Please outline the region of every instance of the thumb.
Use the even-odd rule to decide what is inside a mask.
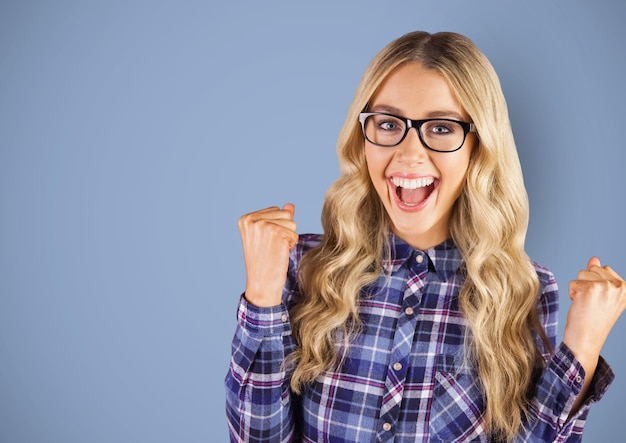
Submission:
[[[288,203],[283,206],[282,210],[286,210],[286,211],[290,212],[291,216],[292,220],[293,219],[295,211],[295,205],[291,203]]]
[[[599,258],[594,256],[589,259],[587,267],[587,270],[592,270],[590,269],[594,266],[596,266],[600,267],[601,265]]]

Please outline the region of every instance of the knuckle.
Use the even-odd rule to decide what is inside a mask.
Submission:
[[[258,219],[260,220],[256,220],[255,223],[259,228],[260,229],[266,231],[271,231],[274,225],[267,220],[265,219]]]
[[[242,215],[240,218],[241,221],[248,221],[252,219],[255,215],[255,213],[249,213]]]

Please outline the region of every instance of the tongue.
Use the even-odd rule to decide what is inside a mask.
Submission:
[[[414,189],[406,189],[401,187],[397,187],[396,191],[398,196],[400,200],[407,204],[412,205],[417,205],[426,198],[429,194],[429,187],[422,187]]]

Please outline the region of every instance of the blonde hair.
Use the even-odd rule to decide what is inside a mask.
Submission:
[[[345,349],[359,327],[358,301],[360,291],[379,277],[383,258],[388,253],[387,236],[390,226],[387,214],[369,178],[364,153],[364,141],[357,118],[388,74],[402,63],[416,62],[443,75],[478,129],[479,141],[472,154],[463,189],[454,207],[450,225],[451,235],[463,257],[466,280],[460,294],[460,306],[468,322],[470,331],[466,338],[468,358],[476,364],[486,400],[485,422],[492,436],[510,440],[518,432],[527,413],[534,373],[543,362],[535,337],[540,337],[544,347],[551,347],[538,319],[537,304],[539,285],[537,274],[523,248],[528,220],[528,202],[504,98],[497,75],[487,59],[467,37],[453,33],[412,32],[390,43],[372,60],[358,86],[337,143],[341,175],[327,192],[322,213],[323,242],[304,256],[299,272],[299,281],[302,298],[291,310],[294,332],[298,347],[292,357],[295,367],[291,381],[292,390],[298,392],[325,370],[337,368],[344,353],[336,348],[337,342]]]

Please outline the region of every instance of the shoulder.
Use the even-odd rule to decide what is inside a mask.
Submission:
[[[298,274],[302,257],[310,250],[320,244],[323,238],[323,234],[300,234],[297,242],[290,252],[289,264],[286,282],[283,292],[283,300],[286,306],[289,306],[297,300],[299,296],[298,281]]]
[[[531,262],[537,274],[539,280],[540,286],[540,294],[544,294],[550,292],[554,292],[558,290],[556,280],[553,273],[547,268],[531,260]]]
[[[559,297],[557,283],[553,273],[545,267],[534,262],[531,262],[534,267],[538,277],[540,285],[538,296],[537,309],[539,320],[551,344],[553,349],[556,345],[556,340],[558,332]],[[536,339],[539,347],[542,351],[543,356],[546,361],[550,357],[551,350],[543,347],[540,340]]]
[[[297,268],[300,261],[304,254],[313,248],[317,247],[321,243],[323,238],[323,234],[316,234],[309,233],[305,234],[300,234],[297,242],[294,248],[291,250],[290,257],[291,266]]]
[[[558,312],[559,298],[558,288],[556,280],[552,272],[546,268],[532,261],[532,263],[537,273],[540,285],[538,296],[539,310],[546,318],[556,314]]]
[[[303,249],[303,253],[310,249],[319,245],[323,239],[323,234],[306,233],[308,234],[300,234],[298,239],[297,246]]]

